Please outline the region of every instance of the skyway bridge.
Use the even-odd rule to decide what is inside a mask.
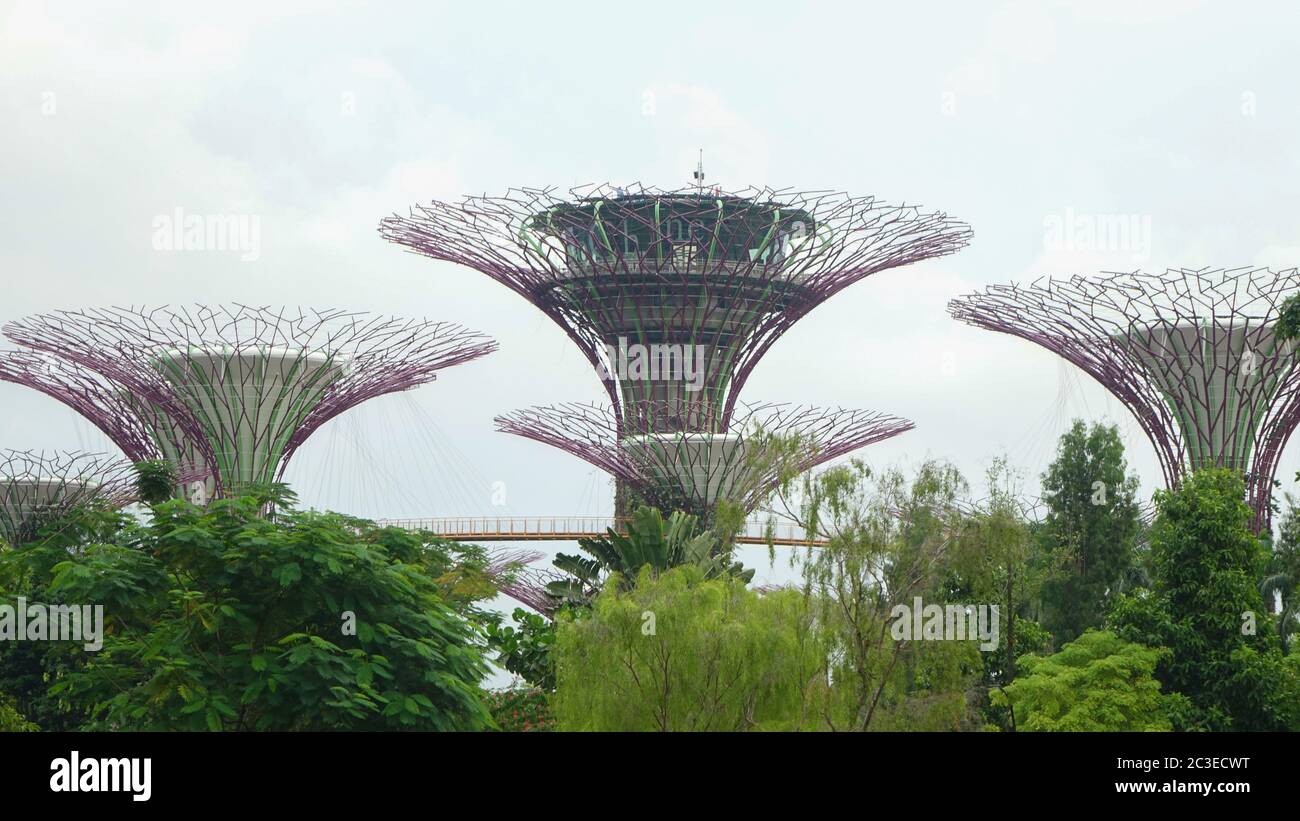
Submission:
[[[377,524],[410,530],[427,531],[445,539],[462,542],[550,541],[571,541],[603,535],[610,527],[620,531],[627,520],[610,517],[463,517],[382,519]],[[824,546],[827,542],[821,538],[809,538],[800,526],[787,522],[770,523],[763,520],[749,520],[736,539],[736,543],[795,547],[804,546]]]

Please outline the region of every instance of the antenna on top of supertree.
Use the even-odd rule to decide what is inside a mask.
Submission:
[[[699,157],[696,170],[694,171],[693,176],[698,193],[702,195],[703,191],[705,176],[702,159],[703,149],[699,149]]]

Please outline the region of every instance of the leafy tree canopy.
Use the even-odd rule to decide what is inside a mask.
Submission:
[[[1088,630],[1079,639],[1065,645],[1058,653],[1048,656],[1024,655],[1019,662],[1020,672],[1015,681],[992,694],[993,704],[1014,710],[1014,728],[1023,731],[1167,731],[1172,728],[1168,715],[1173,697],[1162,694],[1153,673],[1157,664],[1169,652],[1121,640],[1112,633]]]
[[[1109,619],[1110,628],[1122,639],[1172,651],[1157,667],[1157,677],[1167,691],[1185,694],[1192,708],[1176,719],[1175,729],[1244,730],[1278,730],[1295,728],[1300,720],[1300,682],[1279,651],[1272,619],[1267,615],[1258,585],[1268,559],[1268,550],[1249,530],[1252,513],[1244,501],[1244,480],[1232,470],[1214,468],[1201,470],[1184,479],[1177,490],[1156,492],[1158,515],[1152,530],[1153,589],[1118,598]]]
[[[1123,447],[1117,427],[1094,424],[1090,429],[1080,419],[1061,437],[1056,457],[1042,477],[1043,492],[1048,510],[1040,535],[1052,569],[1042,586],[1043,622],[1056,638],[1059,646],[1076,638],[1086,629],[1101,626],[1112,595],[1117,592],[1134,559],[1134,545],[1140,522],[1136,499],[1138,484],[1136,476],[1127,475]]]
[[[87,542],[72,551],[46,542],[5,561],[20,564],[53,601],[104,604],[106,637],[99,653],[78,653],[51,690],[83,710],[86,728],[171,730],[476,729],[491,723],[477,688],[487,669],[473,617],[473,595],[456,591],[469,574],[448,547],[428,537],[330,513],[297,511],[283,488],[262,488],[200,508],[178,499],[155,506],[149,525],[125,525],[111,542]]]

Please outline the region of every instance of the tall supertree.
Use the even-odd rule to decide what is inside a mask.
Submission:
[[[132,458],[163,458],[210,472],[209,492],[219,494],[237,485],[278,481],[294,451],[326,421],[370,398],[408,389],[433,380],[439,370],[486,355],[497,347],[491,339],[453,324],[399,319],[333,310],[309,311],[237,306],[144,309],[116,308],[42,314],[4,325],[3,333],[11,340],[32,350],[0,356],[0,378],[39,389],[84,414]]]
[[[1155,448],[1167,486],[1175,487],[1185,472],[1209,466],[1227,467],[1245,474],[1248,501],[1256,513],[1255,528],[1268,528],[1271,515],[1271,494],[1281,452],[1300,419],[1300,378],[1293,344],[1280,342],[1273,333],[1282,301],[1300,288],[1300,276],[1294,268],[1277,272],[1264,268],[1208,269],[1124,273],[1106,272],[1098,278],[1041,279],[1029,286],[999,285],[951,301],[950,315],[970,324],[1027,339],[1058,354],[1091,375],[1131,411]]]
[[[0,450],[0,541],[10,546],[19,546],[32,540],[42,528],[76,508],[98,503],[119,507],[134,501],[136,496],[134,466],[124,459],[89,453]]]
[[[572,403],[517,411],[497,418],[497,429],[557,447],[598,466],[631,488],[639,499],[666,510],[685,510],[708,519],[719,501],[726,500],[740,505],[747,512],[752,511],[776,488],[786,469],[806,470],[861,447],[909,431],[914,424],[899,418],[871,412],[779,404],[741,405],[725,431],[709,434],[686,431],[657,432],[648,422],[634,430],[607,406]],[[782,451],[798,453],[792,459],[780,458],[768,446],[777,436],[783,440]],[[652,411],[637,418],[651,420],[661,415]]]
[[[832,295],[873,273],[954,252],[969,242],[970,227],[943,214],[837,193],[750,188],[733,192],[702,188],[668,191],[635,186],[585,186],[564,194],[552,189],[517,189],[498,197],[469,197],[458,203],[435,202],[381,221],[380,234],[413,252],[474,268],[529,300],[566,331],[605,381],[618,438],[677,433],[730,437],[739,392],[758,361],[789,327]],[[558,443],[565,420],[550,419],[561,427],[531,437]],[[585,435],[575,418],[571,434],[576,440]],[[527,436],[523,423],[504,428]],[[580,447],[559,445],[583,456]]]

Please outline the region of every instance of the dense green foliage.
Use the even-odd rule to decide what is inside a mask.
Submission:
[[[849,462],[811,475],[802,471],[807,443],[773,436],[755,453],[784,480],[766,507],[790,515],[825,545],[786,554],[802,584],[774,590],[749,589],[754,573],[732,559],[743,510],[723,501],[704,530],[694,516],[640,507],[626,530],[579,542],[583,556],[560,555],[555,564],[568,576],[547,589],[558,608],[544,616],[516,607],[511,618],[480,608],[510,578],[480,550],[336,514],[299,511],[283,486],[251,487],[201,508],[172,496],[176,473],[165,464],[140,464],[137,494],[152,503],[143,519],[98,506],[38,524],[34,538],[18,548],[0,547],[0,602],[103,603],[107,630],[102,650],[87,653],[76,641],[0,642],[0,730],[487,729],[528,732],[552,730],[964,730],[1071,731],[1300,729],[1300,650],[1286,640],[1299,626],[1300,516],[1290,502],[1275,546],[1251,533],[1242,477],[1226,470],[1202,470],[1157,497],[1156,523],[1144,531],[1116,428],[1075,422],[1043,477],[1047,514],[1041,521],[1022,499],[1018,475],[999,459],[988,472],[986,496],[973,503],[964,478],[949,464],[927,460],[912,476]],[[484,692],[489,657],[528,685]],[[997,614],[992,634],[949,635],[974,612]],[[917,613],[948,614],[924,629]],[[1269,610],[1276,592],[1284,613]]]
[[[1077,419],[1069,431],[1061,437],[1056,457],[1042,477],[1043,493],[1048,510],[1040,536],[1050,570],[1042,586],[1043,624],[1055,637],[1058,647],[1080,636],[1085,629],[1101,627],[1111,599],[1134,561],[1134,543],[1138,533],[1137,478],[1128,474],[1121,441],[1117,427],[1094,424],[1090,429]]]
[[[488,645],[497,654],[496,659],[506,670],[519,676],[527,683],[548,692],[555,690],[555,669],[552,649],[555,643],[556,630],[554,621],[517,607],[511,614],[516,626],[503,625],[499,614],[489,617],[485,626]]]
[[[560,622],[556,647],[558,688],[553,704],[561,730],[636,731],[731,731],[753,729],[790,729],[803,719],[804,688],[816,675],[821,664],[812,618],[797,590],[783,590],[763,594],[747,589],[743,581],[728,576],[708,580],[700,567],[688,565],[655,575],[646,567],[633,588],[623,591],[612,578],[586,618]]]
[[[1286,511],[1280,524],[1278,540],[1274,545],[1264,580],[1259,584],[1265,607],[1272,607],[1275,597],[1280,598],[1280,608],[1277,618],[1277,625],[1280,646],[1284,651],[1295,647],[1294,637],[1300,630],[1300,512],[1296,508],[1295,501],[1288,493]]]
[[[1269,551],[1250,532],[1251,509],[1244,503],[1244,482],[1238,474],[1224,469],[1205,469],[1185,478],[1177,490],[1156,492],[1158,515],[1152,531],[1153,588],[1118,600],[1110,618],[1110,628],[1123,639],[1171,651],[1157,667],[1157,676],[1166,691],[1186,695],[1189,709],[1174,718],[1175,729],[1242,730],[1300,729],[1300,678],[1279,650],[1271,618],[1266,613],[1258,585]]]
[[[39,730],[36,725],[26,720],[18,710],[13,698],[0,692],[0,732],[33,732]]]
[[[140,501],[147,504],[160,504],[173,496],[178,483],[176,467],[168,461],[155,460],[138,462],[135,466],[137,475],[136,484],[137,495]]]
[[[81,551],[85,545],[101,543],[134,546],[136,533],[128,517],[103,507],[90,507],[75,511],[63,519],[46,523],[33,541],[18,549],[0,549],[0,603],[12,605],[20,595],[30,602],[57,603],[63,600],[49,590],[54,566]],[[87,655],[78,647],[63,643],[29,642],[0,642],[0,692],[8,693],[23,716],[44,731],[66,731],[78,729],[82,725],[84,708],[54,688],[70,670],[85,662]]]
[[[1013,709],[1015,730],[1023,731],[1166,731],[1172,727],[1168,716],[1170,697],[1163,695],[1153,673],[1158,661],[1169,652],[1121,640],[1112,633],[1088,630],[1079,639],[1065,645],[1058,653],[1048,656],[1025,655],[1020,662],[1020,673],[1016,680],[992,694],[994,705]]]
[[[476,729],[491,722],[477,689],[486,669],[469,599],[456,592],[475,585],[446,547],[426,537],[333,514],[295,511],[284,489],[269,488],[200,508],[178,500],[156,506],[148,526],[124,525],[111,542],[87,542],[71,553],[59,545],[41,544],[3,557],[5,566],[23,568],[33,588],[54,601],[103,603],[107,632],[102,651],[83,654],[63,645],[48,653],[71,659],[49,691],[72,705],[85,728],[144,729]]]
[[[625,534],[610,529],[600,537],[579,539],[579,548],[591,558],[559,553],[554,561],[555,567],[569,574],[569,578],[548,584],[548,593],[564,604],[582,608],[589,607],[609,576],[617,574],[624,589],[629,589],[646,565],[656,573],[685,564],[699,566],[710,579],[727,573],[750,581],[755,573],[730,561],[731,546],[711,530],[697,531],[698,517],[679,511],[672,513],[666,521],[658,509],[641,505],[627,524]]]
[[[1293,294],[1285,299],[1279,307],[1278,318],[1274,328],[1274,333],[1278,340],[1283,341],[1295,340],[1300,337],[1300,294]]]

